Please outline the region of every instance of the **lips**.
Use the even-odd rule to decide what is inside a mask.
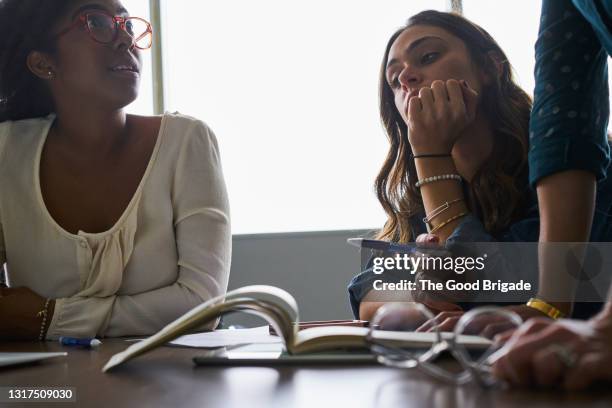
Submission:
[[[123,66],[119,66],[111,68],[111,70],[116,72],[119,71],[125,71],[138,72],[138,71],[135,67],[122,65]]]
[[[124,72],[128,73],[139,74],[139,70],[137,64],[132,62],[123,62],[110,67],[109,70],[113,72],[120,72],[120,73]]]

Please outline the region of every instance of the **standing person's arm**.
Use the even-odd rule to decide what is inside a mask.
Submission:
[[[536,78],[535,97],[530,124],[531,147],[529,153],[530,182],[537,188],[540,211],[540,242],[589,242],[595,203],[596,181],[604,177],[609,160],[609,150],[606,138],[607,119],[609,114],[607,84],[606,52],[589,24],[569,0],[544,0],[538,40],[536,44]],[[571,313],[572,302],[558,302],[563,299],[573,299],[574,285],[560,272],[565,267],[559,264],[560,260],[545,244],[540,250],[540,297],[566,314]]]
[[[538,182],[537,190],[540,212],[540,243],[557,242],[589,242],[595,204],[596,188],[596,176],[592,173],[581,170],[569,170],[546,177]],[[544,299],[555,299],[549,302],[567,316],[571,314],[573,302],[560,302],[557,296],[564,296],[558,292],[568,292],[568,299],[575,289],[573,285],[575,279],[568,279],[565,285],[554,284],[554,291],[546,282],[558,282],[559,276],[559,271],[564,269],[564,265],[560,265],[559,262],[565,263],[564,259],[557,256],[557,251],[544,245],[539,248],[540,287],[538,296]]]

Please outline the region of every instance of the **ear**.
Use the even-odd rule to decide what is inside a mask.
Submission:
[[[35,75],[40,78],[45,80],[49,80],[54,79],[56,75],[56,71],[52,62],[48,55],[38,51],[32,51],[27,55],[26,63],[30,71]]]

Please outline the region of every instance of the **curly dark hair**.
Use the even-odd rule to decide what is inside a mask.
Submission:
[[[0,122],[45,116],[55,111],[54,104],[49,90],[44,81],[34,75],[27,67],[27,58],[30,52],[34,50],[48,53],[53,55],[55,51],[55,40],[53,36],[53,29],[56,23],[65,13],[74,0],[0,0],[0,36],[4,45],[0,48]]]

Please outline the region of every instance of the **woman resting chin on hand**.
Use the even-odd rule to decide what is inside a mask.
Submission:
[[[380,113],[389,141],[389,150],[375,183],[378,198],[387,215],[387,221],[376,238],[399,243],[417,242],[418,246],[441,245],[449,250],[454,243],[485,242],[538,242],[539,217],[535,192],[529,186],[527,161],[531,99],[514,81],[511,66],[503,50],[484,29],[456,14],[433,11],[425,11],[411,17],[405,26],[392,35],[387,44],[380,72]],[[427,329],[452,330],[462,311],[485,304],[473,302],[448,303],[407,292],[375,290],[374,281],[398,282],[411,277],[407,271],[386,270],[381,274],[372,273],[373,259],[349,284],[349,297],[354,315],[368,321],[382,304],[395,301],[420,301],[436,312],[445,311]],[[496,265],[489,278],[510,281],[520,279],[516,272],[525,269],[520,260],[497,253],[488,258],[487,264]],[[524,319],[545,314],[524,305],[511,306]],[[608,241],[605,225],[593,226],[592,241]],[[612,206],[605,194],[598,194],[599,207],[605,214]],[[482,331],[491,336],[495,334],[487,324]]]

